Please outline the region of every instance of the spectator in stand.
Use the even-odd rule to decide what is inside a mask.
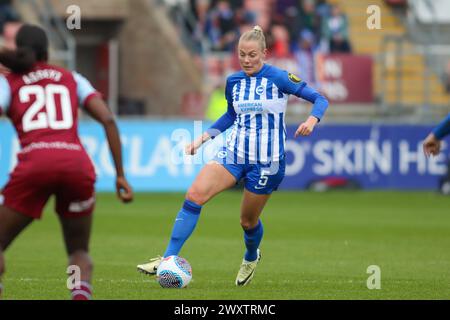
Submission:
[[[202,55],[201,54],[204,48],[203,47],[203,39],[205,35],[204,32],[204,27],[206,23],[207,14],[210,6],[210,0],[189,0],[188,16],[186,20],[186,28],[190,34],[192,41],[191,46],[191,50],[196,54]],[[193,16],[194,21],[190,20]]]
[[[3,35],[2,33],[3,38],[2,45],[4,48],[13,50],[16,49],[15,40],[16,35],[19,29],[21,28],[22,24],[21,22],[8,22],[4,25],[3,30]]]
[[[336,5],[332,7],[331,16],[324,20],[322,26],[323,28],[322,33],[323,39],[329,43],[329,49],[330,53],[335,53],[340,52],[347,53],[351,52],[351,47],[349,42],[348,33],[348,20],[346,15],[340,11],[340,7]]]
[[[225,98],[225,84],[219,84],[213,89],[210,95],[209,100],[205,114],[205,119],[211,121],[215,121],[223,115],[224,106],[228,105],[227,104],[227,100]]]
[[[243,9],[244,4],[244,0],[228,0],[229,3],[232,9],[232,10],[237,11]]]
[[[13,0],[0,0],[0,36],[1,34],[2,36],[5,23],[10,22],[16,22],[20,20],[20,18],[18,14],[15,10],[12,4]]]
[[[295,58],[299,66],[299,70],[298,73],[301,79],[310,85],[310,86],[315,87],[315,79],[314,60],[314,56],[316,49],[315,37],[313,33],[309,30],[305,28],[300,34],[297,45],[293,48],[294,52],[293,53]]]
[[[274,25],[271,27],[271,31],[272,41],[270,49],[269,47],[270,56],[277,58],[283,58],[291,56],[290,49],[290,42],[289,33],[287,29],[284,25]]]
[[[301,28],[301,22],[299,5],[298,0],[278,0],[273,2],[272,15],[271,19],[273,24],[284,24],[289,32],[291,42],[294,43],[297,36],[298,32]]]
[[[298,2],[301,2],[300,9],[300,13],[299,17],[300,21],[300,30],[302,30],[307,29],[311,31],[315,34],[319,35],[320,29],[318,24],[318,20],[317,15],[315,9],[315,4],[314,0],[305,0],[301,1]]]
[[[326,0],[316,0],[316,6],[315,11],[318,17],[322,20],[329,17],[331,14],[331,8],[330,4],[328,4]]]
[[[230,2],[231,7],[232,7],[235,12],[235,22],[238,27],[239,31],[239,35],[243,34],[243,33],[249,29],[250,29],[255,25],[257,20],[257,16],[256,12],[250,9],[246,6],[244,1],[235,0]],[[240,30],[244,27],[245,31]]]
[[[232,51],[239,36],[238,31],[238,27],[235,21],[235,14],[231,7],[229,2],[222,0],[217,2],[208,15],[205,28],[205,32],[212,45],[212,49],[218,51]]]
[[[189,0],[189,6],[192,13],[195,18],[199,21],[206,17],[206,14],[210,6],[211,2],[210,0]]]
[[[235,15],[233,10],[229,2],[224,0],[218,2],[216,8],[216,12],[218,16],[219,20],[220,28],[222,34],[228,34],[226,33],[231,32],[235,31],[236,25],[234,19],[235,19]]]
[[[299,12],[298,7],[297,9],[298,0],[278,0],[271,3],[273,4],[272,11],[272,20],[273,22],[278,24],[285,23],[285,21],[287,17],[288,19],[293,16],[296,18]]]
[[[281,18],[286,15],[286,13],[296,7],[297,3],[297,0],[278,0],[273,2],[275,15],[277,18]]]

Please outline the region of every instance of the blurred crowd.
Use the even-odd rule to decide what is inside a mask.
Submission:
[[[13,48],[14,37],[18,27],[19,27],[20,16],[16,11],[13,6],[13,0],[0,0],[0,48],[4,47],[9,48]],[[5,74],[8,72],[0,63],[0,74]]]
[[[196,49],[199,54],[205,47],[205,42],[210,51],[221,55],[234,56],[234,52],[241,34],[257,25],[261,26],[265,33],[268,50],[268,62],[275,60],[277,65],[282,61],[295,64],[289,67],[290,70],[297,70],[297,74],[305,81],[314,87],[318,87],[315,71],[315,59],[316,53],[351,53],[348,18],[339,6],[330,4],[325,0],[163,0],[170,6],[173,18],[177,15],[177,22],[180,23],[180,11],[191,17],[186,25],[191,39],[197,43]],[[214,71],[209,71],[215,87],[212,92],[207,113],[207,117],[211,119],[217,118],[223,107],[223,87],[224,65],[219,64]],[[219,114],[214,110],[220,110]]]
[[[180,12],[184,12],[184,16],[191,16],[189,23],[185,23],[191,39],[197,44],[192,47],[199,53],[206,47],[212,52],[223,54],[231,54],[235,49],[241,34],[257,25],[261,26],[265,33],[268,50],[268,59],[287,60],[294,61],[300,72],[301,78],[311,84],[315,84],[314,61],[316,53],[351,53],[348,19],[339,6],[330,4],[325,0],[163,0],[171,9],[172,14],[177,14],[179,24]]]
[[[13,0],[0,0],[0,35],[3,35],[5,27],[6,24],[10,22],[16,22],[20,20],[18,13],[16,11],[13,6]]]
[[[348,31],[348,19],[338,6],[329,4],[326,0],[189,0],[188,8],[191,12],[195,20],[195,25],[190,27],[193,39],[206,38],[211,50],[221,52],[232,52],[235,48],[240,34],[257,24],[261,26],[266,34],[270,54],[278,57],[282,57],[305,51],[312,51],[319,50],[323,52],[351,52]]]

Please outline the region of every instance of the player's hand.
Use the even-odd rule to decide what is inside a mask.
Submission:
[[[185,148],[185,153],[188,155],[195,155],[197,151],[201,146],[203,143],[202,139],[201,137],[188,144]]]
[[[202,135],[192,142],[185,147],[185,153],[188,155],[192,155],[196,154],[197,150],[205,143],[209,140],[211,139],[210,133],[206,132],[202,134]]]
[[[195,155],[197,151],[198,147],[195,141],[192,142],[185,147],[185,151],[186,155]]]
[[[192,155],[196,154],[197,148],[195,146],[195,142],[191,142],[190,144],[186,145],[185,150],[185,154],[188,155]]]
[[[128,183],[125,177],[117,177],[116,180],[116,189],[117,195],[120,200],[125,203],[130,203],[133,199],[133,192],[131,187]]]
[[[433,133],[430,133],[426,138],[423,143],[423,149],[426,156],[428,157],[432,155],[434,156],[439,154],[441,147],[441,141],[437,139]]]
[[[316,124],[317,124],[318,120],[316,117],[312,116],[310,116],[306,121],[301,124],[300,125],[296,131],[294,137],[296,138],[301,135],[302,136],[307,136],[311,134]]]

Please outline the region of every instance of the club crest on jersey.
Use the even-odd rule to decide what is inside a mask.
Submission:
[[[301,79],[295,75],[291,73],[288,73],[288,76],[289,80],[290,80],[295,83],[300,83],[301,81]]]
[[[227,157],[227,152],[225,151],[219,151],[217,155],[219,159],[220,158],[222,159]]]
[[[265,90],[264,86],[261,85],[257,87],[255,91],[257,93],[255,94],[261,95],[263,94]]]

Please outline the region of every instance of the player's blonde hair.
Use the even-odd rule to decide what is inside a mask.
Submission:
[[[261,50],[265,50],[266,48],[266,41],[263,30],[262,29],[259,25],[255,25],[252,30],[247,31],[241,35],[239,42],[240,41],[255,41],[259,43]]]

